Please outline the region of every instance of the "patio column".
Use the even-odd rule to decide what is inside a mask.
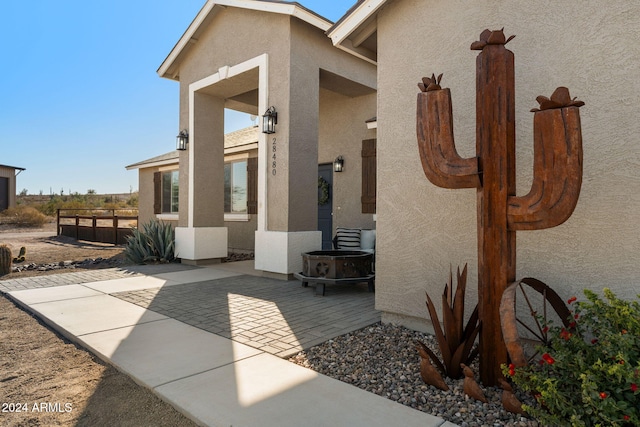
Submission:
[[[228,231],[224,224],[224,100],[189,88],[189,124],[188,167],[186,171],[181,166],[181,173],[186,172],[188,184],[188,216],[187,227],[176,227],[176,252],[178,257],[182,258],[182,262],[194,264],[213,262],[227,256]]]
[[[267,183],[267,209],[266,228],[256,231],[255,264],[256,269],[283,275],[291,275],[302,270],[301,252],[321,249],[322,234],[317,228],[318,137],[319,97],[319,72],[317,65],[300,62],[290,69],[290,80],[283,83],[282,79],[269,82],[269,104],[275,106],[278,112],[278,121],[275,134],[266,135],[264,166]]]

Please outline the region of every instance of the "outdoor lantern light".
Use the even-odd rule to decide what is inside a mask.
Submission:
[[[187,149],[188,137],[188,132],[185,128],[177,135],[176,140],[176,149],[182,151],[186,150]]]
[[[262,132],[266,134],[271,134],[275,133],[275,126],[277,123],[277,113],[274,106],[270,106],[267,110],[263,116],[263,128]]]
[[[344,160],[342,156],[338,156],[334,161],[334,171],[337,172],[342,172],[344,167]]]

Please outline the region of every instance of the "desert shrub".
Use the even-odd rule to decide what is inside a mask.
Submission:
[[[524,406],[525,410],[545,425],[562,426],[640,426],[640,304],[636,301],[631,302],[619,299],[606,287],[603,292],[606,300],[602,300],[593,291],[585,290],[587,301],[575,303],[571,328],[551,326],[549,330],[550,343],[539,348],[541,358],[538,364],[517,368],[512,365],[503,367],[504,374],[510,376],[519,387],[534,394],[539,405],[535,407]],[[573,304],[577,298],[573,297],[568,302]]]
[[[139,198],[138,193],[134,193],[127,199],[126,203],[128,206],[137,208],[139,204]]]
[[[12,207],[5,210],[0,213],[0,219],[2,223],[12,225],[18,227],[40,227],[51,220],[48,217],[35,208],[27,206],[19,206],[17,207]]]
[[[127,244],[124,251],[125,256],[131,261],[137,264],[158,263],[168,263],[175,260],[174,248],[175,246],[175,241],[173,229],[170,224],[156,220],[153,220],[143,225],[142,231],[138,228],[134,228],[132,235],[127,237]]]

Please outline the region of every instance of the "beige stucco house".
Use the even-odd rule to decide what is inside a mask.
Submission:
[[[319,167],[343,155],[346,170],[332,175],[332,226],[376,228],[376,308],[383,312],[383,319],[419,329],[429,329],[423,295],[441,293],[451,266],[469,264],[468,307],[476,303],[477,252],[476,193],[471,190],[447,190],[429,183],[423,172],[416,142],[416,85],[424,75],[444,73],[443,87],[451,87],[456,145],[462,157],[475,156],[475,64],[477,53],[468,49],[484,29],[500,29],[517,37],[506,46],[515,53],[517,158],[517,195],[530,191],[533,165],[532,109],[539,94],[549,96],[557,86],[565,86],[587,105],[581,109],[584,155],[582,192],[574,213],[563,225],[546,230],[517,232],[517,278],[533,276],[551,285],[564,298],[607,287],[626,299],[639,293],[635,261],[640,258],[640,143],[640,121],[636,120],[635,103],[640,97],[640,43],[640,5],[622,0],[609,1],[606,8],[597,3],[532,2],[522,0],[490,2],[401,0],[359,0],[335,25],[296,3],[276,1],[208,1],[158,70],[160,75],[180,83],[180,128],[189,130],[188,149],[179,153],[179,209],[176,232],[177,249],[185,262],[200,263],[225,256],[233,240],[231,227],[225,222],[223,109],[230,108],[260,116],[273,105],[279,114],[275,134],[257,134],[257,197],[254,241],[256,269],[286,277],[300,268],[300,252],[322,247],[318,224],[317,183]],[[377,185],[374,212],[363,208],[363,141],[374,140]]]
[[[6,165],[0,165],[0,212],[16,205],[16,175],[25,170],[24,168]]]
[[[640,44],[640,3],[620,0],[605,3],[581,2],[579,8],[572,2],[514,0],[485,2],[452,0],[361,0],[327,33],[338,48],[377,65],[377,130],[378,152],[376,304],[384,319],[423,328],[428,317],[424,303],[424,291],[434,296],[442,292],[451,265],[469,264],[469,294],[475,299],[477,270],[476,191],[440,189],[428,181],[423,172],[416,142],[416,85],[423,76],[443,73],[442,86],[452,89],[455,142],[462,157],[475,156],[475,63],[478,52],[468,49],[484,29],[504,29],[506,36],[517,35],[506,47],[515,54],[517,195],[525,195],[531,186],[533,166],[533,115],[528,110],[538,106],[535,99],[538,95],[550,96],[557,86],[567,86],[573,95],[587,104],[581,110],[584,155],[582,192],[573,215],[562,226],[540,231],[517,232],[517,278],[532,277],[545,281],[564,297],[581,294],[584,287],[599,291],[606,286],[622,297],[632,298],[640,292],[636,263],[640,256],[640,125],[635,104],[640,97]]]
[[[296,3],[272,1],[222,0],[207,2],[159,68],[159,76],[177,81],[180,86],[180,129],[188,132],[187,150],[178,152],[178,194],[175,212],[152,214],[176,222],[176,250],[182,262],[200,264],[226,257],[241,234],[253,240],[247,248],[255,251],[255,268],[284,278],[301,270],[301,252],[318,249],[323,245],[319,222],[330,223],[325,245],[329,242],[333,230],[339,226],[374,229],[375,189],[363,199],[363,180],[364,166],[375,165],[375,127],[370,120],[376,113],[376,66],[335,48],[325,33],[333,23]],[[238,216],[235,225],[229,222],[229,203],[225,203],[225,163],[232,162],[224,145],[224,108],[261,116],[271,107],[278,113],[275,134],[258,133],[255,171],[255,204],[249,205],[245,218]],[[152,174],[163,168],[176,166],[175,152],[172,159],[159,158],[140,169],[141,216],[149,217],[143,194],[151,194]],[[321,212],[318,201],[319,172],[331,184],[331,209]],[[344,160],[344,171],[333,173],[332,163],[340,155]],[[244,220],[254,230],[250,237],[236,226]]]

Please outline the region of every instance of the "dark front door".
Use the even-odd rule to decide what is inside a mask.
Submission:
[[[322,250],[332,250],[332,211],[333,175],[332,163],[328,164],[322,164],[318,166],[318,230],[322,232]]]
[[[0,177],[0,211],[6,210],[9,206],[9,179],[5,177]]]

